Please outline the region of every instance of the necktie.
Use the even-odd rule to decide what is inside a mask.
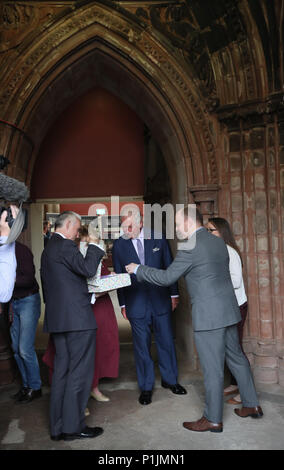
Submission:
[[[141,241],[138,237],[137,242],[137,248],[138,254],[141,264],[145,264],[145,260],[144,249]]]

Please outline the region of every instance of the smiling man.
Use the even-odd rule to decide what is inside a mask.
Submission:
[[[169,389],[175,394],[182,395],[188,393],[177,381],[178,371],[171,322],[171,312],[176,308],[178,301],[178,288],[176,283],[172,283],[169,287],[159,287],[146,283],[138,283],[135,276],[131,276],[131,286],[117,290],[123,317],[130,322],[132,330],[133,344],[138,383],[141,393],[139,397],[140,404],[147,405],[151,403],[153,390],[155,381],[154,362],[151,356],[151,336],[153,331],[158,354],[158,361],[162,379],[162,387]],[[114,242],[112,257],[116,274],[125,272],[125,265],[133,261],[159,268],[167,268],[173,261],[168,243],[165,237],[155,238],[153,231],[148,237],[144,230],[142,218],[138,209],[131,214],[126,211],[122,219],[123,236]]]

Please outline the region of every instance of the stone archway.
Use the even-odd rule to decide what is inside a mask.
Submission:
[[[283,200],[283,154],[284,150],[283,97],[283,2],[239,2],[211,0],[197,1],[131,2],[100,0],[90,2],[86,0],[59,2],[30,1],[13,2],[5,0],[0,5],[1,27],[0,110],[0,149],[12,162],[8,170],[9,174],[29,183],[38,149],[46,131],[56,117],[79,94],[89,89],[91,80],[101,83],[133,107],[155,135],[165,158],[171,178],[173,202],[194,201],[200,205],[204,214],[218,214],[227,218],[232,224],[236,238],[244,256],[245,277],[248,282],[250,310],[246,324],[245,345],[258,379],[283,384],[283,317]]]
[[[218,172],[208,118],[197,88],[180,64],[178,58],[168,45],[146,30],[136,17],[125,15],[95,1],[55,19],[43,29],[39,29],[25,38],[21,47],[21,55],[15,62],[10,64],[8,80],[9,84],[0,101],[6,122],[13,122],[32,143],[32,147],[16,133],[2,133],[1,147],[12,163],[10,174],[30,184],[34,163],[41,143],[48,129],[63,110],[78,97],[96,85],[102,86],[126,102],[143,120],[157,141],[164,156],[170,177],[173,204],[192,201],[208,204],[216,203]],[[195,368],[190,320],[188,316],[185,289],[181,286],[183,299],[178,320],[177,340]],[[209,184],[210,194],[205,193]]]
[[[21,57],[9,67],[9,77],[5,77],[9,84],[0,100],[6,120],[15,124],[33,139],[34,145],[33,152],[24,176],[29,184],[33,164],[38,148],[46,129],[53,121],[55,116],[79,95],[83,93],[96,83],[102,85],[125,100],[141,117],[155,135],[169,164],[172,157],[176,167],[182,166],[182,172],[186,174],[187,185],[217,183],[217,167],[214,155],[214,149],[207,120],[197,88],[182,68],[174,54],[170,54],[165,46],[152,34],[146,31],[137,19],[131,15],[126,16],[98,2],[94,2],[54,20],[42,31],[35,32],[23,41]],[[19,150],[3,136],[2,149],[8,149],[13,162],[20,172]],[[61,82],[66,84],[64,90],[57,85]],[[150,108],[154,105],[155,112]]]

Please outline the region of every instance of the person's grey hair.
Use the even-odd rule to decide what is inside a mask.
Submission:
[[[122,207],[120,214],[121,217],[131,217],[136,224],[139,225],[141,221],[142,217],[139,208],[134,204],[127,204]]]
[[[76,218],[77,219],[81,221],[81,216],[78,214],[72,211],[64,211],[56,218],[55,225],[54,224],[55,229],[60,228],[64,225],[67,219],[71,219],[74,223]]]

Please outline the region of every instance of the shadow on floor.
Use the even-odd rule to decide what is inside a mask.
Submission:
[[[40,360],[43,383],[43,397],[26,405],[16,404],[9,396],[18,390],[19,384],[15,383],[0,387],[0,407],[1,411],[0,434],[0,450],[93,450],[102,451],[137,450],[142,451],[161,450],[246,450],[257,450],[284,449],[284,392],[282,387],[257,384],[257,388],[265,416],[261,420],[241,419],[234,414],[234,406],[224,403],[224,432],[219,434],[207,433],[193,433],[183,429],[182,422],[199,419],[203,414],[204,398],[203,381],[200,373],[187,370],[186,364],[179,360],[179,382],[186,387],[188,394],[183,396],[174,395],[171,391],[161,388],[160,376],[153,346],[153,355],[156,367],[156,380],[152,405],[142,406],[138,403],[138,391],[131,344],[121,346],[120,375],[118,379],[105,379],[101,381],[100,389],[111,398],[108,403],[99,403],[90,398],[88,405],[91,414],[86,421],[89,426],[102,426],[105,432],[97,438],[64,442],[51,441],[49,435],[48,412],[50,393],[47,370]],[[43,353],[39,352],[39,359]]]

